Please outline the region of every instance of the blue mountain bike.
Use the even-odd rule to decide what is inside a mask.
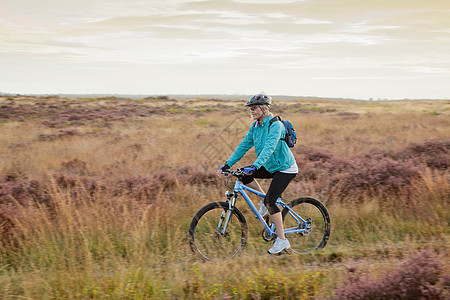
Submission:
[[[226,176],[226,184],[231,191],[226,192],[227,202],[213,202],[206,205],[197,212],[191,222],[189,229],[189,242],[192,252],[205,261],[232,258],[241,253],[247,242],[248,230],[247,223],[244,216],[236,206],[238,195],[242,196],[264,228],[262,232],[262,238],[266,241],[274,241],[277,236],[275,226],[268,217],[261,216],[258,210],[251,201],[245,191],[253,193],[261,197],[266,197],[262,193],[246,186],[241,181],[244,173],[242,168],[235,171],[227,170],[223,172]],[[331,228],[329,215],[324,205],[319,201],[310,197],[300,197],[286,204],[279,197],[277,204],[282,212],[282,216],[284,224],[284,234],[289,239],[291,246],[289,251],[297,254],[308,253],[325,246],[329,238]],[[236,178],[234,185],[230,184],[232,177]]]

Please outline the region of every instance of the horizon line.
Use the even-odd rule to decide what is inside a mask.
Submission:
[[[40,96],[61,96],[74,97],[76,98],[88,96],[109,97],[113,97],[118,96],[132,99],[138,97],[144,96],[149,97],[156,97],[169,96],[185,98],[196,97],[226,96],[227,98],[234,97],[232,98],[241,97],[250,97],[254,94],[229,93],[231,94],[223,93],[133,93],[66,93],[19,93],[1,92],[0,90],[0,97],[7,96],[33,96],[31,97]],[[316,99],[333,100],[342,100],[365,101],[398,101],[411,100],[434,101],[432,100],[443,101],[450,100],[450,98],[385,98],[387,97],[381,98],[370,97],[366,99],[347,97],[316,96],[304,96],[280,94],[269,94],[273,98],[281,97],[288,98]],[[233,100],[231,99],[223,99],[226,100]]]

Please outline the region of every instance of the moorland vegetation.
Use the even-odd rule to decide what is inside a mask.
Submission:
[[[272,106],[273,112],[292,122],[300,139],[293,151],[301,171],[283,195],[285,200],[304,195],[314,196],[326,205],[330,213],[332,225],[331,237],[325,249],[307,255],[271,257],[265,252],[270,246],[261,239],[261,229],[243,203],[237,205],[248,219],[250,234],[247,247],[241,256],[229,261],[201,263],[190,252],[187,238],[188,226],[195,212],[206,203],[222,200],[226,187],[216,171],[247,131],[251,121],[241,102],[216,99],[172,99],[167,97],[132,100],[111,97],[82,99],[8,96],[0,99],[0,298],[5,299],[185,299],[448,299],[450,283],[449,266],[449,198],[450,101],[330,101],[315,99],[280,101]],[[252,162],[255,154],[250,153],[238,164],[242,166]],[[267,182],[262,181],[263,188],[267,189]]]

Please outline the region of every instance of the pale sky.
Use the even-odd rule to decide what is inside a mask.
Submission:
[[[252,94],[263,91],[268,94],[304,96],[387,99],[419,98],[450,99],[450,0],[306,0],[300,1],[278,0],[206,0],[0,0],[0,93],[112,93],[135,94]]]

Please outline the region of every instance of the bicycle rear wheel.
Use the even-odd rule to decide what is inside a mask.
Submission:
[[[240,211],[236,207],[232,211],[229,220],[224,231],[225,220],[228,215],[229,209],[229,204],[225,202],[214,202],[208,204],[200,209],[194,217],[190,225],[189,232],[189,241],[192,252],[202,259],[206,261],[210,260],[227,259],[234,257],[242,251],[246,244],[248,230],[246,220]]]
[[[331,230],[330,217],[324,205],[319,201],[310,197],[303,197],[290,201],[289,206],[298,216],[302,217],[300,219],[294,214],[290,212],[288,208],[283,208],[282,215],[285,230],[294,229],[306,229],[302,232],[292,233],[285,234],[289,240],[291,248],[294,253],[302,254],[311,252],[317,249],[325,247],[329,238]],[[306,226],[305,223],[301,219],[307,222]]]

